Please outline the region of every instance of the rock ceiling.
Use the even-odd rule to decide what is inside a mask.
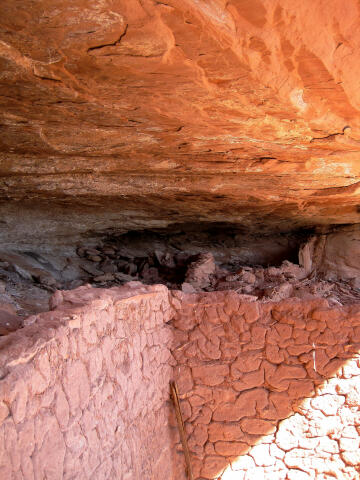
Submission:
[[[355,0],[304,0],[297,2],[290,0],[60,0],[13,0],[0,4],[0,195],[3,212],[18,212],[27,205],[31,211],[76,212],[79,219],[86,214],[95,227],[101,213],[101,227],[113,226],[116,213],[125,227],[195,221],[236,222],[252,229],[287,230],[317,225],[358,223],[360,208],[360,29],[359,2]]]

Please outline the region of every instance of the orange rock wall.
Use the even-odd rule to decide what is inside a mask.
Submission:
[[[257,230],[289,230],[316,225],[359,223],[360,139],[360,95],[358,85],[360,70],[360,39],[359,4],[357,0],[304,0],[296,3],[292,0],[95,0],[51,1],[14,0],[0,4],[0,194],[2,218],[20,215],[17,202],[21,203],[25,223],[37,204],[35,222],[40,215],[47,235],[52,234],[57,223],[69,232],[117,226],[126,230],[189,221],[229,221]],[[51,207],[50,224],[46,219],[49,203]],[[30,224],[28,234],[35,235]]]
[[[336,232],[326,235],[321,235],[311,238],[307,245],[303,246],[302,251],[300,254],[301,263],[307,266],[307,272],[317,273],[327,279],[332,280],[340,279],[357,281],[360,269],[360,231],[358,226],[348,226]]]
[[[340,479],[357,479],[360,466],[360,418],[359,414],[360,394],[359,381],[360,307],[329,308],[325,300],[303,301],[295,299],[271,304],[248,303],[234,293],[217,292],[200,295],[177,294],[178,312],[174,322],[177,345],[173,353],[178,364],[175,373],[182,399],[181,405],[185,420],[196,479],[248,480],[259,479],[271,480]]]

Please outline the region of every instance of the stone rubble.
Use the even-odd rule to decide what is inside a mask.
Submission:
[[[172,289],[180,289],[186,293],[209,291],[233,290],[239,293],[255,296],[262,301],[278,301],[293,297],[305,299],[320,298],[328,298],[331,303],[338,305],[353,303],[360,301],[360,289],[356,278],[344,281],[329,281],[307,272],[306,268],[285,260],[279,267],[243,266],[234,270],[233,266],[218,264],[210,252],[193,255],[183,252],[179,254],[157,251],[147,257],[124,257],[121,253],[122,248],[114,245],[108,246],[98,246],[96,250],[92,249],[82,249],[81,254],[84,259],[93,258],[92,254],[95,250],[97,254],[96,267],[96,272],[102,271],[100,275],[94,276],[92,281],[103,286],[110,286],[133,280],[139,280],[146,284],[161,283]],[[114,275],[108,275],[105,271],[111,271]]]
[[[204,251],[197,253],[171,249],[163,245],[151,250],[151,244],[147,248],[147,252],[132,249],[117,240],[105,241],[90,246],[80,245],[76,248],[76,255],[66,258],[67,264],[61,271],[55,269],[43,258],[6,252],[0,253],[0,303],[5,309],[12,305],[19,319],[7,325],[5,320],[0,319],[1,335],[7,334],[16,327],[21,327],[22,318],[29,314],[47,310],[50,295],[57,290],[73,289],[85,284],[91,284],[99,288],[125,285],[128,282],[139,281],[145,284],[163,284],[172,290],[181,290],[186,293],[232,290],[243,295],[249,295],[263,302],[278,301],[288,298],[299,298],[303,299],[326,298],[333,305],[344,305],[360,302],[360,291],[359,280],[356,276],[345,280],[327,280],[323,274],[317,274],[306,264],[307,243],[300,251],[301,266],[286,260],[279,266],[258,266],[240,265],[235,257],[215,260],[213,253]]]

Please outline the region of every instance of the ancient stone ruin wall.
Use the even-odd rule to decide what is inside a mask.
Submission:
[[[4,480],[27,479],[51,480],[74,479],[155,479],[168,480],[176,477],[172,457],[171,431],[168,427],[169,407],[169,382],[173,369],[170,352],[171,334],[166,324],[172,314],[166,287],[137,287],[131,288],[116,288],[108,291],[84,287],[62,294],[58,292],[54,300],[55,310],[29,319],[28,327],[0,340],[0,364],[1,368],[0,397],[0,478]]]
[[[58,479],[185,480],[185,467],[173,407],[169,400],[169,381],[175,377],[178,384],[195,479],[250,480],[256,479],[289,480],[342,478],[359,479],[360,455],[360,369],[358,353],[360,345],[360,307],[329,308],[325,300],[304,301],[296,299],[264,304],[249,301],[234,292],[218,292],[195,294],[168,291],[164,286],[144,287],[138,284],[106,290],[85,287],[54,295],[53,310],[28,319],[26,328],[0,339],[0,479]]]
[[[179,292],[173,302],[178,311],[174,323],[177,346],[173,352],[177,362],[175,373],[182,399],[181,404],[186,424],[195,479],[250,480],[358,479],[360,468],[360,366],[358,353],[360,346],[360,306],[353,307],[329,308],[325,300],[304,301],[293,299],[271,304],[249,303],[233,292],[218,292],[187,295]]]

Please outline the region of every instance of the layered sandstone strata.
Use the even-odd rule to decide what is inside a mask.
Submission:
[[[189,221],[227,221],[241,224],[255,231],[291,230],[308,226],[359,222],[358,188],[359,184],[360,98],[358,83],[360,64],[359,6],[357,0],[303,1],[295,5],[292,0],[221,1],[187,0],[154,1],[74,0],[69,4],[58,1],[13,0],[0,5],[0,95],[1,113],[0,184],[1,214],[5,226],[34,237],[80,233],[92,228],[103,229],[116,225],[126,230]]]

